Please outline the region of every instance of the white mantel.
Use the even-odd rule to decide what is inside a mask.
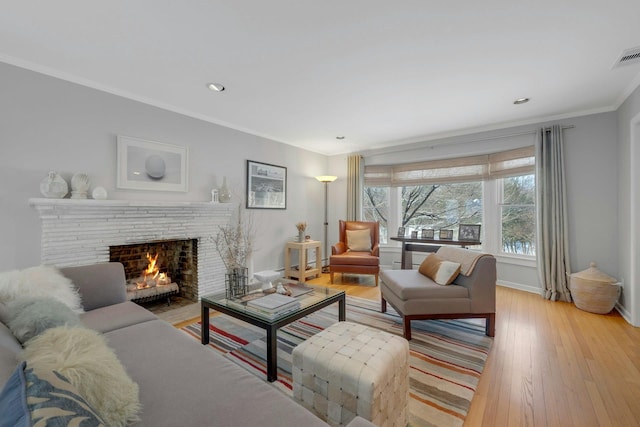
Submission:
[[[60,267],[109,261],[109,246],[131,244],[163,240],[197,239],[198,263],[198,294],[201,295],[224,290],[224,266],[216,250],[213,239],[220,225],[227,224],[237,206],[233,204],[202,202],[176,202],[76,199],[56,199],[34,198],[28,201],[39,213],[42,225],[41,256],[41,263]]]

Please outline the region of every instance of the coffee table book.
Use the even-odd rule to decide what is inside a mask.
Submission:
[[[275,312],[284,310],[295,306],[299,306],[299,302],[296,298],[289,296],[276,293],[273,293],[260,298],[250,300],[246,305],[251,307],[269,312]]]

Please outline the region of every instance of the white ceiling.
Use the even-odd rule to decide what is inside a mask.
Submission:
[[[640,63],[612,69],[623,50],[640,46],[640,1],[620,0],[455,1],[401,0],[185,0],[181,1],[121,0],[100,1],[92,0],[0,0],[0,60],[216,123],[325,154],[338,154],[513,125],[616,109],[640,82]],[[216,94],[206,88],[208,82],[221,82],[227,90]],[[516,106],[513,99],[530,96],[530,103]]]

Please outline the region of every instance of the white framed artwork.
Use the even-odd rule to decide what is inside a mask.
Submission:
[[[188,148],[180,146],[125,136],[117,136],[117,188],[125,189],[161,191],[179,191],[184,192],[188,191]]]

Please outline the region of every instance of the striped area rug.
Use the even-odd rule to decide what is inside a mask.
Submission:
[[[430,320],[412,322],[412,339],[410,343],[410,427],[444,426],[462,426],[493,340],[484,334],[484,321],[466,320]],[[224,315],[210,317],[210,346],[244,368],[266,380],[266,334],[264,330]],[[337,321],[337,304],[326,308],[278,330],[278,381],[272,385],[292,396],[291,359],[292,349],[304,340]],[[384,330],[402,336],[401,318],[391,309],[385,315],[379,312],[380,302],[347,296],[347,320]],[[181,329],[199,341],[201,329],[199,320]]]

